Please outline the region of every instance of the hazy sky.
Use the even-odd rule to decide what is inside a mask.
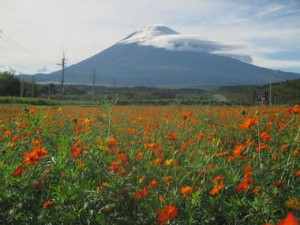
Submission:
[[[127,36],[131,33],[147,25],[163,24],[181,33],[195,35],[209,40],[231,45],[236,45],[243,50],[242,54],[251,56],[254,64],[260,66],[275,69],[300,73],[300,0],[151,0],[0,0],[0,70],[9,70],[17,73],[26,73],[51,72],[61,69],[57,64],[61,61],[63,49],[65,51],[68,65],[74,64],[104,50]]]

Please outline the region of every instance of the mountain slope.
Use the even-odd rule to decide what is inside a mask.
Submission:
[[[235,58],[250,60],[246,56],[226,54],[226,51],[229,51],[235,47],[222,45],[217,43],[189,36],[182,35],[175,31],[164,26],[150,26],[133,33],[113,46],[89,58],[67,68],[65,74],[65,83],[79,83],[92,84],[91,70],[96,70],[96,83],[104,85],[112,85],[115,81],[117,85],[142,86],[191,86],[195,87],[206,86],[238,85],[251,84],[264,84],[269,82],[272,75],[272,82],[289,79],[299,78],[300,74],[288,73],[279,71],[275,71],[255,66],[241,61]],[[44,80],[61,82],[61,70],[47,75],[37,75],[35,80],[40,81]]]

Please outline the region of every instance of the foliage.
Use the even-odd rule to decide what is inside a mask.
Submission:
[[[61,105],[61,102],[58,101],[41,98],[30,98],[12,97],[0,97],[0,104],[16,104],[33,105]]]
[[[289,211],[287,219],[300,216],[300,163],[300,144],[299,139],[300,107],[254,107],[240,108],[236,107],[160,106],[115,106],[116,102],[105,102],[100,108],[90,107],[44,107],[0,106],[0,184],[0,221],[5,224],[193,224],[275,224],[285,218]]]
[[[272,104],[295,104],[300,103],[300,79],[295,79],[277,83],[272,83],[271,86]],[[253,92],[258,91],[266,91],[269,95],[270,88],[270,84],[266,85],[257,86],[233,86],[221,87],[215,92],[221,94],[227,97],[229,101],[238,103],[243,104],[252,104],[253,102],[252,95],[253,97]]]
[[[20,94],[20,84],[19,79],[15,77],[12,73],[8,72],[0,72],[0,96],[19,96]]]

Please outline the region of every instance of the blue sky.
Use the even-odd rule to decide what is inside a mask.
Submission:
[[[91,56],[109,47],[143,26],[155,24],[163,24],[183,34],[196,35],[204,39],[218,42],[223,44],[237,46],[236,53],[251,56],[253,64],[267,68],[300,73],[300,0],[181,0],[50,0],[0,0],[0,70],[9,70],[17,73],[25,73],[34,74],[40,72],[51,72],[61,69],[58,65],[62,56],[62,51],[66,51],[67,65],[74,64]]]

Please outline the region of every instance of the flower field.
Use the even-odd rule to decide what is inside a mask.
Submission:
[[[273,106],[269,107],[240,107],[162,106],[114,106],[107,104],[97,107],[41,107],[0,105],[0,224],[242,224],[298,224],[300,215],[300,107]]]

